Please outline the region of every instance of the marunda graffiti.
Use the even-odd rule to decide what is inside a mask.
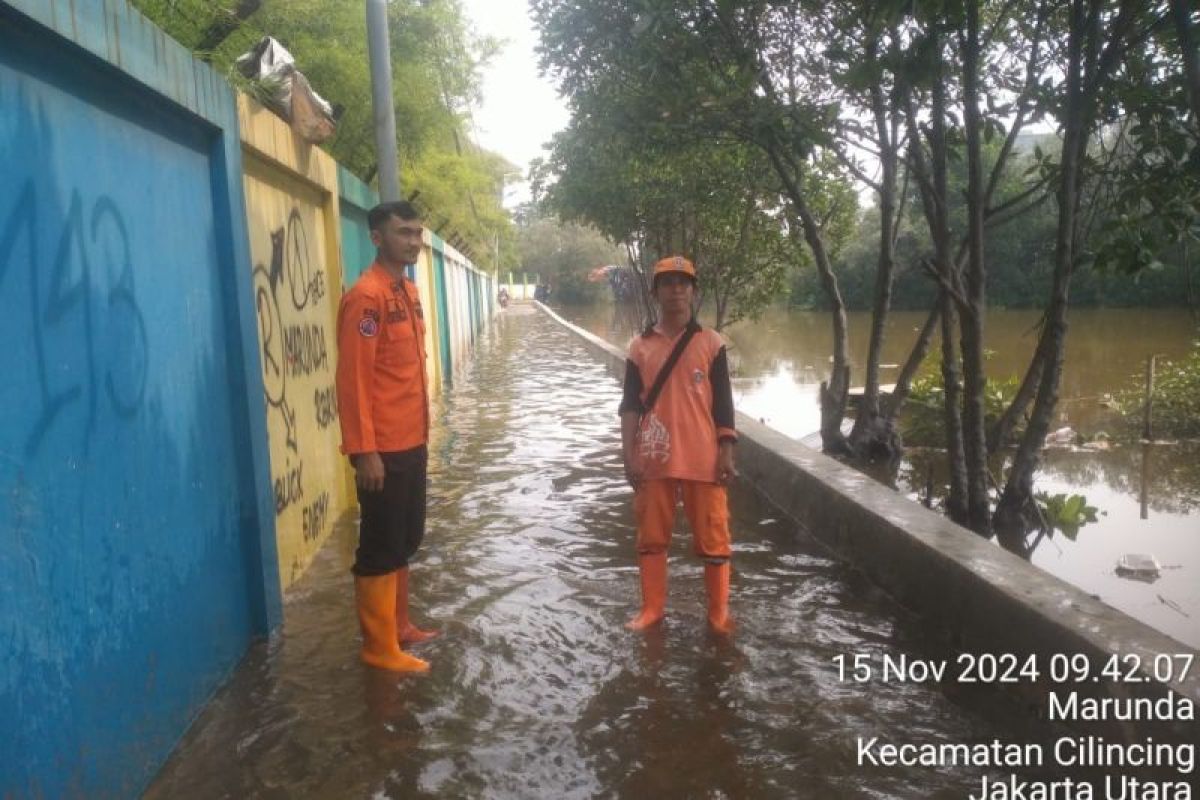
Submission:
[[[317,324],[308,323],[288,325],[284,330],[284,342],[286,359],[290,375],[309,375],[318,370],[327,371],[329,367],[326,347],[324,330]]]

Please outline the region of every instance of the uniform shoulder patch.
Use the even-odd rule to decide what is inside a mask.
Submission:
[[[376,337],[379,327],[378,313],[368,309],[358,323],[358,329],[361,336],[368,338]]]

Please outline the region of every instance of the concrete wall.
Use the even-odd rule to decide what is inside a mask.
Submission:
[[[375,259],[375,248],[371,241],[367,217],[368,211],[380,202],[376,192],[343,167],[338,165],[339,209],[341,224],[342,260],[344,266],[343,285],[348,288]]]
[[[843,559],[852,563],[901,604],[941,630],[956,648],[974,653],[1053,654],[1085,654],[1092,660],[1095,675],[1113,654],[1136,654],[1148,668],[1158,655],[1191,654],[1196,661],[1186,678],[1161,684],[1142,672],[1145,682],[1117,683],[1106,680],[1078,687],[1081,693],[1103,696],[1159,696],[1169,688],[1200,703],[1200,653],[1113,608],[852,469],[737,412],[737,466],[742,477],[769,502]],[[538,308],[585,340],[616,380],[623,380],[625,354],[620,349],[567,322],[539,302]],[[1195,737],[1196,722],[1154,722],[1141,727],[1142,735]],[[1044,709],[1046,684],[1016,686]],[[1137,738],[1139,726],[1114,725],[1110,735]]]
[[[324,153],[293,134],[285,123],[250,99],[241,96],[238,102],[244,158],[244,181],[268,428],[280,577],[285,589],[301,576],[338,518],[356,507],[352,473],[339,451],[340,438],[334,382],[336,363],[336,314],[343,287],[352,284],[375,257],[366,214],[378,201],[374,192]],[[428,229],[420,258],[409,272],[418,287],[426,314],[427,375],[431,398],[439,395],[452,378],[454,369],[467,359],[479,332],[495,310],[481,299],[495,282]]]
[[[333,522],[353,501],[350,473],[338,450],[334,322],[342,285],[342,230],[356,270],[368,263],[365,213],[374,197],[319,150],[297,141],[285,125],[235,94],[221,78],[120,0],[0,0],[0,342],[0,606],[0,796],[135,796],[251,643],[281,620],[281,589],[301,575]],[[431,234],[417,276],[428,308],[435,305],[436,280],[480,282],[478,272],[464,260],[438,271]],[[467,338],[476,335],[483,318],[460,290],[432,324],[456,325],[467,314]],[[431,355],[434,393],[450,370]],[[445,331],[458,360],[466,356],[462,333]]]
[[[341,261],[338,169],[331,157],[294,134],[281,119],[244,95],[237,98],[243,148],[244,182],[267,427],[270,441],[272,483],[280,577],[285,589],[300,577],[338,519],[356,504],[348,462],[339,452],[340,434],[335,386],[336,352],[336,317],[343,284]]]
[[[426,303],[426,309],[432,309],[437,328],[436,335],[431,337],[429,354],[437,359],[436,370],[439,385],[443,387],[452,385],[455,371],[466,361],[478,335],[495,314],[494,296],[498,290],[494,277],[478,269],[464,256],[434,233],[429,238],[429,260],[422,264],[422,275],[428,275],[422,288],[429,288],[433,303]]]
[[[454,370],[468,358],[477,336],[495,313],[494,295],[497,290],[494,278],[476,268],[468,259],[430,230],[426,228],[421,256],[410,270],[410,277],[417,283],[425,316],[428,384],[431,398],[436,397],[452,382]],[[366,213],[377,202],[376,195],[356,178],[339,167],[343,250],[346,265],[346,286],[350,285],[376,255],[370,239]],[[352,269],[350,258],[358,258],[363,265]]]
[[[119,1],[9,0],[0,3],[0,370],[0,779],[0,796],[136,796],[212,692],[238,663],[250,640],[278,622],[280,610],[272,512],[234,96],[223,80]]]

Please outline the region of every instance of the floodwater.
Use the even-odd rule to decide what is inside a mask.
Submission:
[[[428,676],[398,677],[360,665],[349,568],[354,546],[354,522],[344,522],[285,600],[282,631],[253,647],[229,682],[200,716],[148,791],[148,798],[678,798],[961,798],[978,789],[985,767],[860,766],[857,739],[920,744],[1039,741],[1047,734],[1021,701],[1005,694],[909,681],[841,681],[834,658],[943,658],[950,655],[924,627],[741,488],[732,493],[735,545],[732,609],[739,623],[735,638],[726,641],[706,633],[701,567],[679,534],[672,549],[669,617],[661,628],[640,636],[621,627],[638,605],[629,489],[622,483],[617,426],[618,387],[576,338],[545,317],[517,306],[503,312],[438,408],[432,444],[429,531],[412,579],[418,621],[440,625],[444,636],[415,649],[434,666]]]
[[[1097,522],[1083,526],[1073,540],[1062,535],[1040,541],[1030,561],[1182,642],[1200,648],[1200,442],[1159,443],[1146,447],[1136,442],[1121,444],[1115,435],[1106,450],[1061,446],[1046,449],[1036,485],[1040,492],[1084,495],[1098,511]],[[1181,359],[1200,332],[1188,311],[1167,309],[1083,309],[1071,311],[1057,428],[1070,428],[1090,437],[1115,431],[1113,415],[1102,403],[1106,397],[1138,383],[1150,354]],[[788,435],[819,446],[819,383],[828,377],[832,340],[829,314],[769,309],[758,322],[743,321],[728,328],[736,408]],[[995,378],[1020,377],[1036,345],[1039,311],[988,310],[987,322],[988,375]],[[881,363],[894,366],[881,372],[881,383],[892,383],[926,317],[923,312],[895,312],[890,315]],[[635,329],[626,316],[610,305],[563,309],[567,319],[623,347]],[[858,312],[848,314],[853,384],[862,385],[870,314]],[[1135,580],[1116,573],[1117,560],[1127,553],[1151,554],[1163,568],[1155,580]],[[911,460],[902,465],[898,488],[915,498],[924,487],[926,470]]]

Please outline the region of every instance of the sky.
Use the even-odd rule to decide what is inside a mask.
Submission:
[[[528,15],[526,0],[462,0],[462,6],[475,32],[502,40],[502,49],[483,73],[483,105],[473,111],[476,139],[482,147],[500,154],[519,167],[522,176],[509,178],[504,204],[510,208],[528,199],[528,188],[523,179],[530,162],[543,154],[542,147],[556,131],[566,127],[569,117],[565,102],[559,99],[551,82],[538,76],[535,49],[537,34]]]

